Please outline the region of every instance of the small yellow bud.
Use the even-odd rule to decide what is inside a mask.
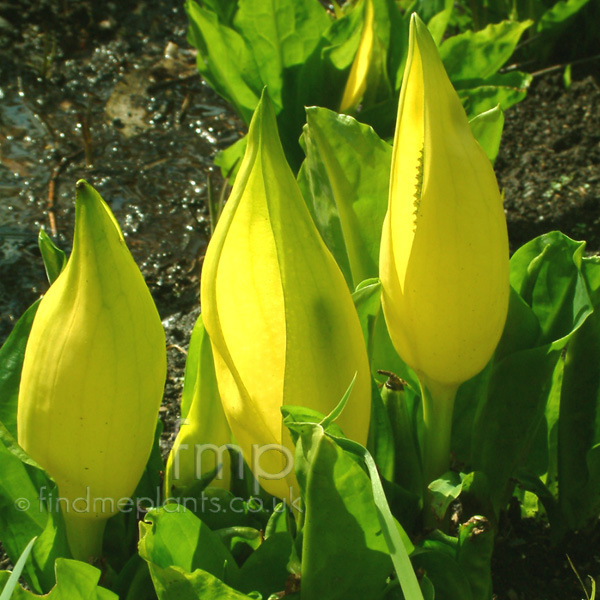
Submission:
[[[196,371],[191,404],[186,415],[183,419],[175,441],[168,458],[165,473],[165,497],[168,498],[190,488],[212,473],[216,474],[209,485],[229,490],[231,477],[231,463],[228,447],[231,443],[231,433],[222,406],[218,390],[210,341],[203,326],[202,320],[198,319],[193,332],[188,353],[188,364],[186,364],[186,386],[189,376],[189,368]]]

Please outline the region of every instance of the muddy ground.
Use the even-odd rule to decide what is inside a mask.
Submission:
[[[196,75],[194,54],[185,42],[186,16],[179,0],[157,0],[149,5],[85,0],[71,3],[36,0],[26,4],[0,0],[0,223],[0,344],[4,341],[18,317],[47,287],[36,240],[40,225],[68,252],[72,241],[74,183],[82,176],[95,186],[112,207],[153,294],[168,334],[169,374],[161,416],[165,422],[164,448],[170,445],[176,421],[189,333],[198,314],[199,272],[208,236],[206,200],[209,177],[217,189],[222,182],[211,166],[215,152],[233,142],[241,133],[240,123],[221,100]],[[600,252],[600,64],[591,61],[573,68],[571,87],[565,88],[561,68],[535,76],[527,99],[507,112],[502,146],[495,166],[505,202],[512,251],[539,234],[558,228],[575,239],[587,239],[589,252]],[[559,547],[551,547],[546,526],[514,517],[504,519],[494,558],[494,587],[497,600],[576,599],[584,595],[565,554],[569,554],[582,578],[600,575],[598,530],[578,533]]]

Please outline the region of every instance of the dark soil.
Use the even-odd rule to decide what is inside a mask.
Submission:
[[[561,71],[536,77],[525,100],[507,111],[504,134],[495,166],[500,185],[505,194],[505,203],[511,248],[515,250],[527,241],[543,233],[557,229],[577,240],[587,240],[587,251],[597,253],[600,249],[600,60],[574,70],[577,78],[569,89],[565,89]]]
[[[33,0],[28,3],[0,0],[0,111],[0,345],[26,307],[48,288],[36,240],[40,225],[68,252],[72,241],[74,183],[82,176],[94,185],[112,207],[153,294],[168,335],[169,373],[161,416],[165,422],[164,449],[169,448],[175,430],[189,333],[199,312],[198,299],[200,265],[207,240],[207,177],[219,186],[221,181],[210,165],[215,152],[233,142],[240,133],[238,122],[230,110],[197,76],[194,55],[185,42],[186,17],[180,0],[114,2]],[[507,112],[502,146],[495,166],[505,202],[512,251],[539,234],[558,228],[575,239],[587,239],[589,252],[600,252],[600,65],[596,61],[573,69],[573,84],[566,90],[559,70],[535,77],[528,98]],[[554,547],[544,523],[511,517],[500,530],[493,563],[494,585],[497,600],[577,600],[585,595],[567,560],[568,553],[582,579],[590,575],[600,580],[600,555],[596,531],[583,532]],[[6,564],[0,549],[0,568]]]
[[[519,510],[515,504],[516,511],[510,510],[504,514],[495,542],[492,569],[494,600],[579,600],[586,597],[584,589],[591,595],[591,577],[600,583],[600,526],[591,527],[586,531],[572,533],[565,539],[557,543],[551,539],[551,531],[546,523],[535,519],[520,519]]]

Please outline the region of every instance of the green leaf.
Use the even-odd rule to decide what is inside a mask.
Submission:
[[[389,481],[394,481],[395,456],[394,437],[390,416],[383,401],[376,382],[372,379],[372,389],[371,416],[367,446],[373,457],[383,478]]]
[[[226,149],[217,153],[214,161],[216,165],[220,167],[223,178],[228,178],[232,181],[234,181],[238,171],[247,146],[247,135],[239,139]]]
[[[504,123],[504,113],[498,104],[493,108],[478,115],[469,121],[473,134],[486,153],[491,162],[494,162],[498,154]]]
[[[396,377],[389,377],[381,390],[381,398],[387,414],[389,423],[393,432],[392,438],[394,446],[394,477],[388,477],[383,473],[384,477],[391,480],[420,497],[423,491],[422,475],[416,428],[409,409],[407,393],[403,384]]]
[[[481,600],[473,596],[467,573],[463,567],[457,562],[457,539],[435,534],[438,539],[428,539],[423,542],[423,547],[416,548],[413,558],[413,563],[416,569],[421,569],[426,573],[435,590],[435,598],[443,600]]]
[[[19,578],[23,570],[32,548],[37,538],[35,536],[27,545],[18,560],[0,596],[0,600],[10,600],[14,590],[18,583]]]
[[[38,244],[44,263],[49,283],[52,284],[54,281],[60,274],[66,265],[67,261],[65,253],[57,247],[43,229],[41,229],[38,238]]]
[[[503,111],[524,99],[532,79],[531,75],[517,71],[511,71],[507,73],[497,73],[485,79],[467,80],[453,83],[469,117],[471,118],[481,113],[489,110],[499,105]]]
[[[25,567],[24,575],[32,588],[38,592],[47,592],[54,584],[54,562],[57,557],[70,555],[67,545],[63,522],[56,502],[51,502],[50,498],[57,499],[56,487],[47,476],[24,452],[0,422],[0,463],[2,467],[2,476],[0,480],[0,539],[9,557],[15,562],[33,537],[37,537],[31,556]]]
[[[226,25],[231,26],[233,18],[238,8],[238,0],[201,0],[201,5],[217,14],[220,22]]]
[[[235,590],[224,583],[213,575],[200,569],[190,573],[177,566],[163,568],[150,562],[149,568],[159,600],[249,600],[250,597]]]
[[[351,291],[363,280],[378,277],[379,248],[383,221],[386,213],[391,159],[391,147],[380,139],[371,128],[346,115],[340,115],[326,109],[314,107],[306,109],[307,121],[301,141],[305,147],[306,158],[298,178],[304,196],[319,231],[344,273]]]
[[[150,511],[140,524],[140,533],[139,554],[149,563],[154,580],[153,566],[165,569],[176,566],[189,574],[199,569],[227,582],[231,577],[235,578],[237,574],[237,566],[232,556],[216,534],[190,511],[177,504],[168,504],[163,508]]]
[[[48,600],[118,600],[118,596],[112,592],[97,585],[101,575],[101,570],[86,563],[69,559],[58,558],[55,566],[56,578],[56,585],[49,594],[42,596]],[[18,586],[12,595],[10,600],[29,600],[41,597]],[[0,575],[0,586],[4,585],[10,574],[4,570]]]
[[[600,373],[598,367],[600,363],[600,259],[593,257],[583,261],[584,274],[587,281],[594,306],[594,312],[571,338],[566,355],[561,393],[558,432],[558,477],[559,503],[570,529],[580,529],[597,516],[600,509]]]
[[[460,526],[458,535],[459,541],[457,552],[457,562],[463,568],[470,585],[473,599],[487,599],[492,597],[492,583],[491,564],[494,541],[494,531],[489,521],[485,517],[476,516],[471,518]]]
[[[197,68],[212,88],[234,106],[244,121],[249,123],[260,96],[262,86],[257,66],[251,51],[243,37],[233,29],[219,23],[217,15],[209,10],[201,7],[193,0],[187,0],[185,4],[189,19],[188,42],[198,49],[197,60]]]
[[[274,104],[276,113],[280,112],[283,107],[284,70],[303,63],[314,50],[323,34],[330,24],[330,20],[325,10],[317,0],[247,0],[241,3],[234,21],[235,27],[245,39],[254,57],[262,84],[267,87],[269,95]]]
[[[292,552],[293,540],[288,531],[271,534],[247,559],[240,570],[238,589],[246,594],[255,591],[260,592],[265,599],[275,592],[279,592],[285,589],[287,579],[289,575],[287,565]]]
[[[372,357],[374,331],[376,322],[381,312],[381,282],[377,279],[373,278],[364,281],[359,284],[352,296],[361,326],[367,350],[369,361]]]
[[[451,0],[445,0],[442,2],[439,1],[435,3],[437,12],[428,20],[419,13],[422,18],[427,22],[427,26],[438,47],[444,36],[450,18],[452,13],[454,2]]]
[[[517,251],[511,260],[511,285],[519,294],[523,302],[517,302],[512,297],[505,332],[487,375],[487,393],[479,405],[475,404],[476,415],[473,421],[471,453],[471,465],[487,475],[496,511],[502,506],[511,487],[510,478],[533,456],[543,456],[546,450],[537,448],[537,444],[547,445],[547,435],[537,436],[539,426],[548,427],[546,406],[553,387],[553,378],[556,365],[566,344],[591,314],[592,306],[582,271],[583,244],[578,243],[557,232],[538,237]]]
[[[485,79],[495,74],[512,55],[519,40],[524,31],[534,23],[530,21],[502,21],[501,23],[488,25],[485,29],[476,32],[470,31],[448,38],[442,44],[439,49],[440,54],[449,77],[454,84],[463,80]]]
[[[384,591],[386,580],[393,568],[378,518],[369,478],[363,469],[338,446],[319,426],[315,426],[310,433],[303,435],[299,441],[297,454],[303,456],[308,466],[304,499],[306,510],[303,532],[302,571],[302,596],[306,598],[324,597],[330,600],[350,598],[378,598]]]
[[[0,349],[0,421],[7,429],[13,437],[17,438],[17,402],[23,361],[27,342],[33,321],[40,301],[38,300],[28,308],[15,325],[10,335]]]
[[[519,249],[511,259],[511,285],[531,307],[541,326],[541,336],[540,343],[551,343],[553,349],[562,349],[573,331],[579,327],[593,310],[585,279],[581,270],[585,243],[572,240],[560,232],[552,232],[536,238]]]
[[[462,487],[462,479],[459,473],[450,471],[447,473],[430,483],[428,487],[431,493],[431,508],[435,515],[437,521],[442,522],[449,506],[460,494]]]
[[[537,24],[536,29],[538,33],[554,32],[561,29],[565,22],[573,16],[587,4],[590,0],[559,0],[550,7],[540,18]]]

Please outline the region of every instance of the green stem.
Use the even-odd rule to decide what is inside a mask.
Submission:
[[[443,385],[422,377],[420,381],[422,394],[423,408],[424,431],[422,455],[423,459],[423,481],[426,492],[428,484],[438,478],[449,469],[450,461],[450,447],[453,409],[458,386]]]
[[[422,478],[421,467],[418,450],[418,445],[409,413],[406,396],[402,385],[396,376],[391,376],[381,390],[382,401],[387,412],[392,430],[394,443],[394,482],[418,495],[422,494]]]
[[[102,545],[106,519],[98,518],[78,513],[63,511],[63,516],[66,527],[67,538],[72,555],[75,559],[87,562],[102,555]]]

